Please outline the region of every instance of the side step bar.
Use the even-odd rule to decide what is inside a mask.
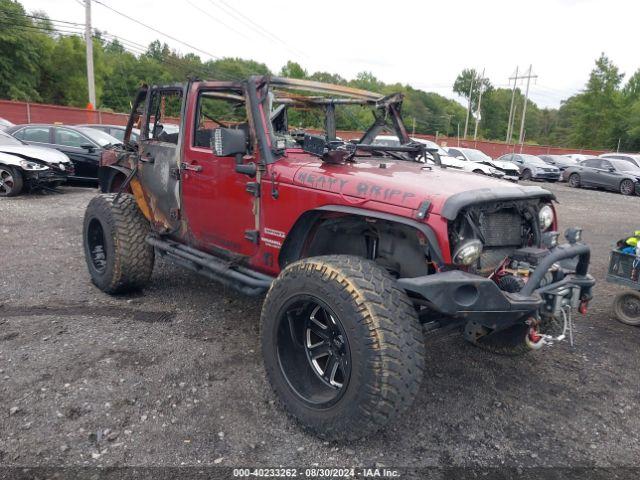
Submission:
[[[198,250],[171,240],[163,239],[151,235],[146,238],[146,242],[156,248],[161,255],[165,256],[175,263],[237,290],[246,295],[254,296],[266,293],[275,278],[244,267],[235,265],[216,256]]]

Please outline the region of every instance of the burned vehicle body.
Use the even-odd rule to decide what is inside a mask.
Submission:
[[[575,307],[585,312],[594,280],[588,275],[589,247],[579,242],[579,229],[567,232],[569,243],[558,246],[553,194],[538,187],[524,187],[440,167],[439,154],[410,139],[401,117],[402,95],[382,95],[343,86],[274,77],[254,77],[242,82],[190,82],[185,85],[143,88],[136,99],[127,130],[141,122],[141,137],[134,148],[125,134],[124,147],[103,153],[99,174],[102,195],[90,202],[85,219],[85,254],[93,282],[110,294],[142,286],[149,279],[155,251],[181,265],[251,295],[267,292],[262,314],[262,349],[268,376],[283,405],[306,427],[326,438],[355,438],[381,427],[409,405],[419,386],[424,359],[419,320],[432,332],[442,326],[460,325],[468,341],[492,351],[514,354],[540,348],[551,331]],[[126,208],[141,232],[127,244],[136,246],[136,257],[114,250],[103,230],[110,227],[103,215]],[[362,114],[361,108],[371,113],[372,124],[358,141],[344,142],[335,135],[341,115]],[[371,145],[376,136],[386,131],[400,138],[401,146]],[[180,128],[174,135],[163,132],[163,118],[180,116]],[[383,386],[396,374],[402,378],[399,391]],[[436,165],[423,162],[428,152]],[[311,129],[290,128],[303,123]],[[393,373],[384,369],[397,364]]]

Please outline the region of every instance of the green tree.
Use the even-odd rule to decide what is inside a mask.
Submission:
[[[623,132],[621,128],[622,120],[622,95],[620,87],[624,74],[620,73],[617,67],[603,53],[596,61],[596,66],[591,73],[584,92],[577,95],[576,106],[575,124],[571,135],[572,143],[589,148],[615,148],[618,140]]]
[[[488,78],[481,78],[481,74],[474,69],[466,68],[457,77],[453,85],[453,91],[464,98],[468,101],[471,92],[471,101],[472,111],[476,112],[481,86],[485,93],[489,91],[493,88]]]
[[[12,0],[0,0],[0,97],[18,100],[42,100],[38,88],[41,72],[40,66],[43,61],[47,50],[45,46],[47,39],[46,35],[36,28],[29,18],[25,16],[25,11],[21,4]]]
[[[297,63],[292,61],[288,61],[285,66],[283,66],[280,72],[280,76],[299,79],[303,79],[307,78],[307,71],[303,68]]]

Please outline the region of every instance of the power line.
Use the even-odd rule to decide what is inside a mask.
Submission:
[[[186,0],[191,6],[226,28],[247,40],[252,40],[248,36],[241,32],[235,29],[221,20],[215,17],[205,10],[191,2],[190,0]]]
[[[297,49],[289,47],[289,44],[247,16],[231,5],[230,5],[224,0],[219,0],[219,4],[213,0],[207,0],[213,5],[224,11],[228,15],[239,21],[261,36],[273,42],[274,41],[283,45],[288,50],[296,55],[303,56],[307,56],[305,53]]]
[[[168,38],[185,46],[215,59],[221,58],[211,53],[198,48],[190,44],[180,40],[155,28],[143,23],[138,20],[111,7],[99,0],[93,0],[98,4],[131,21]]]

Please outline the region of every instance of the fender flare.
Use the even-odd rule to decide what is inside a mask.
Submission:
[[[101,193],[109,193],[109,189],[110,183],[113,178],[117,172],[122,173],[126,178],[132,170],[125,167],[118,165],[109,165],[105,166],[101,166],[98,171],[98,177],[100,188]]]
[[[404,217],[397,215],[367,210],[362,208],[339,205],[327,205],[310,210],[304,213],[297,219],[283,243],[279,259],[280,266],[283,268],[289,263],[298,258],[308,234],[310,230],[320,215],[325,212],[342,213],[362,217],[373,218],[398,223],[412,227],[419,231],[427,238],[428,244],[425,249],[435,263],[439,265],[444,265],[444,262],[438,241],[435,232],[429,225]]]

